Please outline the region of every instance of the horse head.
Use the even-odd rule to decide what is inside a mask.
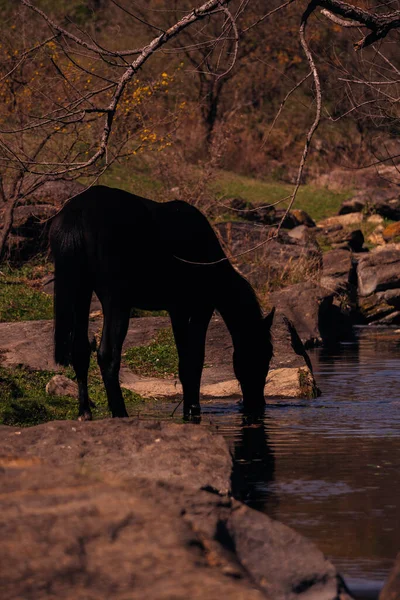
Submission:
[[[233,356],[233,363],[235,374],[240,384],[243,396],[244,410],[251,412],[259,412],[265,406],[264,393],[264,389],[273,353],[273,348],[271,340],[271,330],[275,309],[274,307],[270,313],[248,330],[242,344],[238,344],[235,348]]]

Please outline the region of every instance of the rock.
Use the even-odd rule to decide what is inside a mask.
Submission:
[[[313,398],[320,394],[313,376],[310,360],[292,324],[283,314],[276,314],[272,328],[272,336],[274,348],[274,356],[272,360],[265,390],[265,397],[284,397]],[[210,324],[207,336],[205,362],[207,366],[202,373],[201,398],[239,398],[241,394],[240,387],[234,375],[232,363],[233,348],[230,336],[225,325],[220,317],[214,317]],[[182,389],[178,379],[164,379],[139,376],[127,368],[123,368],[120,377],[122,387],[129,389],[147,398],[173,398],[181,395]],[[143,336],[139,332],[151,325],[161,326],[162,322],[154,323],[154,318],[133,319],[129,328],[126,345],[142,345],[151,341],[155,336],[157,329],[153,329],[152,337]]]
[[[322,272],[320,282],[321,286],[337,293],[345,291],[354,295],[357,281],[356,266],[356,262],[353,258],[352,253],[342,249],[334,249],[323,254],[323,261]]]
[[[368,216],[367,219],[366,219],[368,223],[370,223],[378,225],[382,225],[384,223],[384,219],[381,215],[375,214]]]
[[[310,240],[310,230],[308,226],[304,225],[300,225],[290,230],[289,229],[288,235],[290,238],[304,245],[305,244]]]
[[[316,226],[316,225],[312,218],[310,217],[306,211],[299,209],[292,209],[291,213],[292,213],[295,218],[296,218],[300,225],[304,225],[312,228]]]
[[[400,246],[395,244],[389,244],[381,249],[377,248],[369,254],[359,258],[358,267],[358,278],[359,308],[360,312],[366,323],[387,324],[400,324],[400,318]]]
[[[388,304],[384,299],[377,294],[372,294],[365,297],[361,296],[358,301],[358,308],[361,316],[366,324],[374,323],[374,322],[378,324],[386,322],[394,312],[393,307]]]
[[[371,196],[376,194],[383,193],[394,195],[398,190],[397,185],[400,179],[397,165],[390,166],[382,164],[369,167],[357,169],[332,169],[320,176],[311,183],[317,187],[326,187],[329,189],[343,191],[354,189],[368,192]]]
[[[44,228],[45,222],[54,215],[57,209],[50,204],[30,204],[28,205],[18,206],[15,210],[14,215],[12,232],[18,235],[27,236],[40,235]]]
[[[0,323],[0,364],[5,367],[13,367],[22,365],[34,370],[58,371],[59,367],[55,364],[53,356],[53,321],[27,321],[7,323]],[[93,337],[100,326],[95,323],[90,323],[89,328],[89,337]]]
[[[318,227],[325,229],[338,225],[341,225],[342,227],[346,227],[360,224],[363,220],[365,216],[361,212],[344,214],[336,216],[329,217],[318,222]]]
[[[400,552],[397,556],[394,566],[384,587],[379,597],[379,600],[400,600]]]
[[[288,371],[278,371],[268,383],[265,392],[267,396],[309,397],[317,394],[316,388],[307,354],[298,341],[292,325],[280,315],[275,317],[272,331],[274,340],[274,357],[270,368],[277,370],[284,368],[293,370],[289,387]],[[17,323],[0,323],[0,354],[2,366],[9,367],[23,365],[34,370],[58,371],[53,356],[53,325],[51,321],[31,322]],[[230,336],[224,323],[220,317],[214,317],[210,324],[207,337],[205,362],[207,366],[203,372],[201,392],[202,397],[239,397],[241,392],[233,372],[232,359],[233,348]],[[138,393],[144,397],[175,397],[181,395],[181,387],[178,379],[164,379],[140,377],[123,366],[120,376],[122,386]],[[170,326],[169,317],[145,317],[131,319],[123,348],[149,344],[155,337],[158,330]],[[93,337],[101,327],[101,323],[91,322],[89,326],[89,336]],[[54,380],[50,387],[52,393],[57,393],[54,386]],[[63,390],[63,384],[57,389]],[[72,389],[65,385],[68,390]]]
[[[400,289],[390,289],[383,292],[378,292],[365,297],[359,297],[359,311],[366,323],[370,324],[371,323],[382,325],[396,325],[400,323]]]
[[[348,200],[344,201],[338,213],[340,215],[345,215],[351,213],[358,213],[362,212],[365,208],[366,202],[365,198],[356,196],[356,197],[352,198]]]
[[[256,511],[250,511],[244,507],[240,506],[232,513],[226,524],[227,530],[231,537],[239,560],[256,580],[262,582],[262,588],[267,593],[268,597],[278,600],[289,598],[296,593],[307,597],[312,589],[315,599],[322,600],[332,600],[337,597],[337,585],[334,581],[334,570],[328,571],[327,561],[321,553],[318,557],[314,552],[312,546],[308,549],[302,544],[305,560],[303,565],[292,559],[292,553],[298,557],[297,546],[300,540],[289,528],[279,522],[270,520],[268,524],[268,528],[260,529],[260,522]],[[308,575],[310,590],[304,589],[300,591],[296,583],[306,571]],[[313,556],[312,566],[308,561],[311,555]],[[268,573],[264,570],[268,563]],[[328,586],[325,578],[328,574]],[[282,578],[282,571],[286,574]],[[284,539],[286,544],[281,545]]]
[[[385,218],[393,220],[400,220],[400,197],[397,195],[396,197],[384,198],[380,199],[378,198],[371,202],[369,206],[369,210],[375,212]]]
[[[78,386],[75,382],[68,378],[63,375],[55,375],[48,383],[46,386],[46,392],[50,395],[63,396],[78,397]]]
[[[61,180],[63,179],[55,181],[48,181],[28,196],[27,198],[31,204],[38,204],[42,203],[53,204],[60,207],[64,202],[85,190],[86,186],[75,180]]]
[[[1,468],[0,527],[2,534],[2,558],[0,568],[3,596],[11,600],[22,598],[94,600],[98,598],[168,600],[235,598],[239,600],[312,600],[333,600],[343,591],[335,568],[312,543],[287,527],[229,497],[232,462],[223,437],[206,427],[153,421],[107,419],[89,423],[55,422],[24,429],[2,427],[0,439]]]
[[[389,244],[379,251],[373,251],[359,258],[358,265],[358,285],[359,295],[363,296],[367,296],[375,292],[400,287],[400,249],[394,244]]]
[[[326,345],[333,344],[345,339],[349,339],[352,334],[351,320],[348,314],[342,312],[340,305],[334,303],[335,296],[334,292],[325,288],[313,281],[308,281],[303,283],[292,285],[269,295],[269,303],[275,306],[286,315],[294,325],[302,342],[306,348],[322,344]]]
[[[385,242],[398,241],[400,240],[395,238],[400,238],[400,222],[398,221],[388,225],[387,227],[383,229],[382,234],[382,236]]]
[[[386,242],[383,237],[384,226],[382,224],[377,226],[371,234],[367,238],[370,243],[379,246],[385,245],[387,243]]]
[[[391,187],[386,188],[379,188],[359,191],[356,196],[351,199],[344,202],[339,210],[339,215],[343,215],[356,212],[361,211],[365,214],[376,214],[389,219],[396,220],[400,220],[400,199],[398,189]]]
[[[75,181],[49,181],[25,198],[26,203],[16,207],[14,214],[13,226],[7,242],[6,253],[7,258],[13,262],[25,262],[40,253],[47,251],[48,245],[48,238],[47,233],[50,219],[61,205],[69,198],[84,190],[85,186]],[[4,210],[0,207],[0,229],[2,226]]]
[[[251,221],[262,223],[266,225],[272,225],[280,223],[281,219],[284,218],[282,228],[290,229],[303,224],[309,227],[315,227],[315,223],[305,211],[297,209],[291,210],[287,216],[285,209],[275,209],[275,207],[267,204],[259,206],[243,199],[238,197],[228,200],[228,204],[232,210],[238,212],[241,218]]]
[[[272,225],[275,221],[275,208],[267,205],[258,207],[250,202],[246,201],[240,197],[238,198],[233,198],[227,202],[233,211],[238,212],[240,217],[247,220],[262,223],[268,225]]]
[[[282,229],[292,229],[300,225],[301,223],[297,218],[293,212],[294,211],[290,211],[287,215],[286,213],[286,209],[277,209],[275,212],[275,217],[274,224],[279,224],[282,220]]]

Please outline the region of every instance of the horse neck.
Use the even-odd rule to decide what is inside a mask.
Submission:
[[[232,337],[234,346],[252,337],[253,332],[260,327],[262,319],[262,312],[254,291],[248,282],[234,270],[228,280],[222,282],[217,308],[225,322]]]

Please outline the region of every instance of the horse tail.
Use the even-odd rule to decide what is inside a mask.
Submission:
[[[65,366],[71,365],[73,345],[75,339],[79,334],[78,328],[85,326],[80,317],[87,304],[87,324],[89,316],[88,292],[93,290],[88,290],[89,278],[83,232],[79,219],[70,219],[71,215],[65,209],[55,217],[51,226],[49,235],[51,252],[53,257],[55,267],[54,282],[54,355],[56,363]]]

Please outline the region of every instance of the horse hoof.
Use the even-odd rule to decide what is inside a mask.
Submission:
[[[84,412],[84,413],[78,416],[78,421],[90,421],[92,420],[92,416],[91,412],[87,411]]]
[[[200,423],[201,421],[201,410],[199,405],[192,405],[186,409],[184,409],[184,413],[183,417],[185,421],[188,421],[196,423]]]
[[[116,412],[112,414],[112,417],[115,418],[129,418],[129,416],[127,412],[126,411],[122,411],[120,412]]]

